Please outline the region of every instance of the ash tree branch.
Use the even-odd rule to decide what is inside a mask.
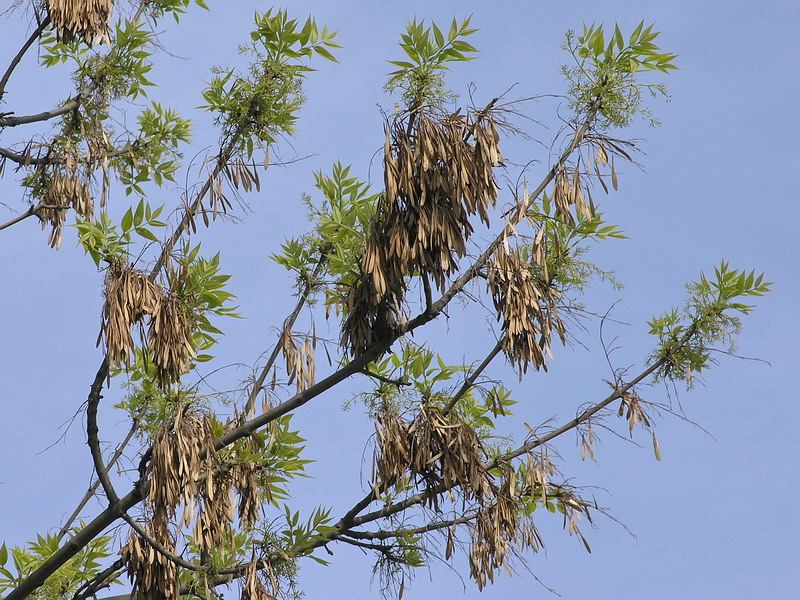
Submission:
[[[7,222],[0,225],[0,231],[12,226],[36,214],[38,207],[32,207],[28,209],[28,210]]]
[[[0,80],[0,102],[6,92],[6,86],[12,74],[24,55],[30,47],[38,38],[44,30],[50,23],[50,18],[48,14],[41,22],[26,41],[18,52],[14,57]]]
[[[120,558],[111,565],[90,580],[84,583],[73,595],[72,600],[84,600],[90,596],[94,596],[101,589],[108,586],[111,582],[125,568],[125,560]]]
[[[693,325],[660,359],[644,370],[628,383],[619,386],[608,396],[584,411],[576,418],[546,435],[531,441],[485,464],[484,467],[489,470],[520,456],[589,421],[593,416],[613,402],[623,397],[628,391],[667,363],[673,354],[683,348],[697,332],[696,326]],[[361,500],[334,526],[334,530],[325,536],[311,542],[306,550],[317,548],[337,539],[342,535],[359,535],[352,528],[402,512],[429,499],[432,494],[437,495],[445,492],[450,488],[442,483],[430,489],[410,496],[405,499],[364,515],[357,516],[377,498],[372,491]],[[376,532],[378,540],[383,536],[390,536],[386,533]],[[422,527],[430,527],[429,531],[437,528],[436,524],[430,524]]]
[[[102,454],[99,441],[99,429],[97,423],[97,413],[100,401],[102,397],[101,393],[103,382],[109,367],[107,355],[91,387],[87,408],[87,440],[98,479],[110,504],[118,503],[118,497],[111,482]]]
[[[197,565],[187,561],[169,550],[165,546],[148,534],[146,530],[127,514],[122,514],[121,517],[129,526],[157,552],[172,562],[181,567],[193,571],[206,571],[210,568],[205,565]]]
[[[17,117],[11,116],[0,117],[0,127],[13,127],[26,124],[45,121],[71,112],[78,109],[81,105],[97,88],[97,84],[92,84],[82,90],[73,98],[61,106],[52,110],[43,112],[36,114]]]
[[[476,380],[500,352],[502,348],[502,339],[498,341],[476,370],[467,377],[462,385],[459,389],[453,396],[441,413],[446,416],[455,406],[458,402],[474,385]]]
[[[284,326],[281,332],[281,336],[287,331],[291,330],[302,309],[305,305],[319,276],[322,272],[327,259],[328,248],[323,248],[322,252],[313,272],[307,279],[303,290],[298,299],[293,311],[285,321]],[[279,340],[274,347],[269,357],[262,368],[254,383],[242,414],[244,420],[251,411],[252,411],[259,393],[263,390],[264,383],[280,352],[280,335]]]

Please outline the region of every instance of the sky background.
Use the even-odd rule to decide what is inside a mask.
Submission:
[[[300,235],[306,226],[300,193],[314,193],[312,173],[340,160],[379,186],[382,178],[376,153],[383,145],[381,106],[390,110],[395,100],[382,91],[389,60],[402,58],[396,43],[410,16],[442,23],[470,15],[479,32],[468,40],[481,51],[477,61],[456,65],[447,82],[465,100],[472,81],[478,106],[514,86],[507,98],[566,92],[558,67],[570,58],[560,48],[566,30],[596,21],[629,33],[641,19],[656,23],[661,48],[678,54],[679,69],[665,78],[673,100],[650,103],[663,124],[655,129],[640,121],[616,136],[636,140],[642,167],[620,166],[620,191],[600,200],[607,220],[626,230],[629,240],[608,242],[589,255],[601,266],[614,270],[626,287],[620,292],[598,283],[585,298],[588,308],[628,324],[611,324],[605,333],[621,347],[612,357],[615,366],[639,369],[652,346],[645,320],[683,302],[683,284],[725,259],[735,268],[763,270],[775,287],[744,322],[738,353],[767,363],[724,357],[695,390],[671,396],[704,431],[672,416],[657,420],[663,460],[656,463],[646,435],[633,436],[639,447],[605,432],[595,451],[597,462],[582,462],[574,435],[558,440],[562,471],[575,485],[596,486],[595,495],[632,532],[601,516],[586,532],[593,554],[562,532],[558,518],[537,517],[548,548],[529,560],[533,573],[565,599],[794,598],[800,588],[800,522],[794,504],[800,493],[797,446],[800,398],[796,384],[800,331],[795,314],[800,288],[795,181],[799,160],[797,116],[800,5],[796,1],[752,2],[551,2],[316,2],[296,0],[290,14],[303,20],[308,14],[339,32],[339,64],[317,61],[305,87],[309,100],[300,117],[298,136],[274,149],[274,160],[308,159],[271,169],[262,178],[262,192],[247,198],[251,210],[242,224],[221,222],[199,235],[208,253],[219,251],[245,319],[227,322],[217,364],[230,366],[214,376],[215,385],[232,387],[274,342],[274,331],[292,308],[291,278],[268,260],[286,235]],[[90,482],[91,462],[86,446],[82,413],[68,426],[84,401],[102,354],[94,347],[100,322],[102,277],[66,231],[62,250],[50,250],[37,222],[30,219],[0,233],[0,537],[11,546],[57,526],[68,516]],[[236,45],[247,40],[254,10],[265,11],[269,4],[210,2],[211,13],[193,9],[178,28],[165,19],[163,41],[173,56],[157,55],[150,98],[195,119],[195,143],[186,158],[217,141],[199,94],[211,66],[237,64]],[[308,439],[309,477],[293,487],[300,506],[329,505],[337,517],[361,496],[360,471],[369,472],[371,426],[360,409],[341,412],[347,393],[335,389],[301,408],[294,422]],[[572,348],[556,348],[549,374],[531,372],[521,385],[500,364],[491,375],[506,378],[519,403],[509,427],[522,434],[522,424],[571,419],[580,405],[604,398],[610,373],[598,337],[598,321],[589,319]],[[465,579],[438,563],[407,583],[405,597],[556,598],[526,573],[500,579],[480,594],[469,579],[464,557],[453,564]],[[309,598],[377,598],[377,582],[370,584],[372,559],[349,547],[336,546],[328,568],[304,562],[300,581]],[[515,161],[538,160],[527,176],[536,183],[551,165],[550,145],[567,110],[563,99],[549,98],[527,105],[533,141],[510,140],[504,147]],[[36,70],[32,53],[12,78],[3,110],[29,115],[52,107],[72,92],[66,75]],[[478,361],[493,344],[482,318],[453,309],[450,321],[437,327],[438,349],[453,363]],[[4,66],[30,32],[27,15],[19,11],[0,21],[0,63]],[[0,185],[0,222],[27,208],[10,164]],[[125,430],[124,416],[110,408],[121,392],[113,387],[104,400],[100,435],[113,444]],[[149,202],[176,205],[178,192],[149,188]],[[0,131],[0,145],[7,147],[31,130]],[[641,389],[647,400],[669,401],[664,387]],[[85,511],[88,518],[100,511],[96,504]],[[111,198],[123,207],[123,192]],[[477,240],[491,235],[478,228]]]

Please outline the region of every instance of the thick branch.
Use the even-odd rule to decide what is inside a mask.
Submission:
[[[108,368],[108,360],[107,355],[91,387],[87,408],[87,439],[96,472],[110,505],[116,503],[118,498],[109,477],[107,469],[103,459],[98,436],[97,413],[99,403],[102,397],[101,392]]]
[[[0,225],[0,230],[10,227],[17,223],[22,221],[27,218],[36,214],[37,207],[31,207],[25,212],[21,214],[7,222]]]
[[[78,95],[58,108],[36,114],[17,117],[10,116],[0,117],[0,127],[10,127],[37,122],[45,121],[68,113],[78,109],[83,101],[87,99],[92,92],[96,89],[96,85],[93,84],[83,89]]]
[[[48,14],[32,33],[28,39],[23,45],[19,51],[14,57],[0,80],[0,99],[1,101],[6,92],[6,86],[14,70],[17,66],[26,52],[41,34],[46,27],[50,24],[50,18]]]
[[[3,600],[22,600],[26,598],[45,582],[55,571],[68,561],[113,523],[125,512],[140,502],[144,497],[141,489],[138,485],[132,492],[107,508],[71,538],[15,588],[5,596]]]

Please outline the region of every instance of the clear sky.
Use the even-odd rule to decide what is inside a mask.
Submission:
[[[563,473],[576,485],[596,486],[595,496],[632,532],[601,516],[588,534],[592,555],[561,531],[557,518],[538,517],[548,550],[529,560],[534,574],[566,599],[795,598],[800,588],[800,523],[794,503],[800,495],[798,460],[800,397],[796,383],[800,330],[795,313],[800,290],[799,214],[794,183],[800,163],[797,114],[800,5],[794,0],[767,2],[533,2],[387,2],[294,0],[289,11],[298,19],[310,14],[339,32],[339,64],[319,61],[306,86],[308,102],[301,115],[298,136],[276,149],[276,160],[310,157],[266,173],[261,193],[246,198],[252,211],[241,224],[221,223],[200,234],[208,251],[219,251],[246,320],[228,322],[219,364],[251,364],[273,344],[274,332],[293,305],[289,277],[268,260],[285,236],[300,234],[306,225],[300,193],[314,193],[312,173],[340,160],[380,186],[380,162],[373,157],[384,141],[379,105],[390,109],[395,101],[382,91],[389,60],[401,58],[396,44],[409,16],[445,23],[471,14],[479,60],[455,66],[449,86],[466,98],[468,83],[476,83],[475,103],[481,105],[515,85],[509,98],[565,93],[558,67],[569,59],[560,48],[566,30],[594,22],[631,31],[641,19],[656,23],[661,48],[678,54],[678,69],[665,79],[673,100],[650,103],[663,125],[654,129],[641,122],[617,135],[636,140],[642,169],[622,168],[620,191],[602,199],[605,218],[625,230],[630,240],[609,242],[590,255],[626,284],[621,292],[597,283],[586,298],[590,309],[601,314],[618,301],[611,316],[627,324],[610,327],[621,349],[612,356],[616,367],[640,367],[651,346],[645,321],[682,302],[683,284],[726,258],[736,268],[763,270],[775,287],[745,322],[737,353],[769,363],[723,357],[694,391],[675,394],[657,386],[640,391],[649,399],[677,404],[705,431],[671,416],[657,422],[663,460],[656,463],[646,437],[633,437],[640,447],[605,432],[594,462],[581,462],[574,435],[558,441]],[[18,545],[57,525],[70,513],[89,483],[91,462],[86,446],[81,409],[102,353],[94,347],[100,322],[102,277],[67,232],[60,252],[51,251],[37,223],[30,219],[0,233],[0,540]],[[165,19],[163,42],[174,56],[158,55],[150,98],[181,110],[196,122],[195,145],[187,157],[216,141],[198,93],[211,65],[236,63],[235,45],[247,39],[254,10],[265,11],[268,3],[211,1],[211,13],[194,9],[177,30]],[[361,497],[360,472],[369,472],[369,424],[358,409],[341,412],[345,395],[334,390],[304,407],[295,420],[308,440],[309,475],[294,488],[301,506],[331,505],[335,516]],[[589,320],[573,348],[557,348],[550,374],[534,373],[514,388],[517,424],[571,419],[579,405],[605,397],[610,376],[597,336],[598,322]],[[454,563],[466,580],[437,563],[408,584],[405,597],[553,598],[524,571],[478,593],[461,558]],[[352,548],[336,546],[331,566],[304,565],[300,579],[309,599],[377,597],[377,582],[370,586],[371,560]],[[34,113],[50,108],[70,93],[68,79],[35,71],[31,55],[11,82],[3,112]],[[533,143],[508,142],[515,157],[541,161],[531,168],[530,180],[549,169],[549,145],[567,111],[564,101],[552,97],[529,105]],[[454,313],[450,325],[437,330],[447,356],[455,362],[482,357],[488,338],[482,327],[465,327]],[[28,34],[28,20],[21,11],[0,20],[0,63],[3,69]],[[0,185],[0,223],[26,208],[10,164]],[[121,392],[109,389],[100,426],[111,446],[125,427],[122,414],[109,409]],[[216,385],[230,386],[248,373],[245,367],[230,367],[214,377]],[[151,189],[150,203],[177,203],[177,192]],[[20,139],[17,131],[0,131],[3,148]],[[493,372],[516,384],[508,369]]]

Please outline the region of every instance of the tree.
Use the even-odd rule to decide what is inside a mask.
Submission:
[[[73,218],[75,236],[103,276],[103,356],[85,406],[87,442],[98,479],[62,530],[39,535],[31,545],[0,552],[5,597],[90,597],[127,573],[141,596],[207,595],[215,588],[238,580],[246,597],[291,595],[296,589],[297,568],[307,559],[325,561],[324,547],[343,543],[373,552],[386,589],[398,586],[444,546],[444,559],[463,549],[478,588],[494,580],[495,572],[543,545],[536,523],[553,513],[589,548],[580,526],[602,509],[558,471],[554,442],[577,431],[582,456],[591,457],[601,418],[617,414],[627,429],[646,429],[659,456],[652,415],[663,407],[639,395],[647,380],[691,383],[711,365],[714,345],[730,345],[749,306],[740,299],[768,291],[762,276],[721,265],[688,286],[687,304],[649,322],[656,346],[640,373],[614,369],[608,395],[582,407],[567,423],[506,426],[514,406],[513,391],[488,374],[490,363],[503,357],[522,379],[530,370],[546,371],[556,338],[567,343],[585,310],[578,302],[590,278],[615,279],[585,256],[590,243],[625,236],[602,218],[592,194],[618,188],[617,163],[633,160],[633,143],[610,135],[638,116],[652,117],[642,104],[642,92],[665,93],[649,76],[672,70],[674,57],[656,47],[657,32],[643,23],[628,35],[593,25],[567,37],[570,120],[552,143],[559,150],[548,168],[517,167],[501,153],[501,140],[521,130],[529,102],[500,96],[466,107],[448,89],[444,78],[453,64],[473,59],[471,20],[454,20],[448,28],[413,20],[401,37],[402,60],[395,60],[386,88],[400,102],[385,117],[382,185],[361,181],[341,162],[314,176],[317,192],[306,198],[311,225],[306,235],[287,240],[273,258],[295,276],[296,305],[252,376],[224,394],[205,383],[225,317],[236,316],[220,255],[196,242],[193,234],[238,211],[234,200],[258,190],[272,153],[295,129],[312,60],[335,60],[336,38],[328,29],[274,10],[258,16],[244,53],[250,69],[215,68],[201,100],[219,128],[220,141],[195,184],[177,184],[192,124],[175,111],[154,102],[142,110],[133,102],[146,93],[158,26],[189,8],[189,1],[139,3],[115,22],[110,1],[76,9],[73,3],[51,2],[34,10],[36,26],[0,81],[3,95],[20,57],[36,44],[43,67],[71,64],[76,92],[66,103],[43,113],[0,117],[6,136],[39,124],[45,128],[0,148],[4,163],[17,169],[30,208],[1,228],[35,217],[49,230],[49,244],[59,247]],[[290,485],[309,459],[291,422],[293,413],[356,378],[351,404],[365,407],[375,430],[356,432],[375,449],[365,491],[344,514],[333,514],[321,500],[311,515],[299,514]],[[435,338],[424,333],[445,317],[470,321],[487,310],[496,324],[492,348],[471,348],[464,364],[449,364]],[[104,452],[97,414],[117,409],[128,415],[131,429],[111,454]],[[180,189],[182,201],[165,205],[176,217],[161,221],[166,207],[150,204],[153,186]],[[132,481],[111,474],[123,457],[137,465]],[[95,493],[104,507],[85,522],[76,520]],[[335,323],[333,341],[316,332],[324,316]],[[316,375],[317,356],[329,358],[323,378]],[[116,538],[104,532],[123,521],[127,529]],[[512,429],[516,438],[495,433],[498,427]],[[503,175],[514,183],[501,194]],[[455,299],[467,305],[459,318]]]

